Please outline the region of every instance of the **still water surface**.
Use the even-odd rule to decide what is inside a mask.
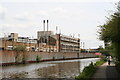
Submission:
[[[82,59],[68,60],[58,61],[42,62],[38,63],[24,64],[26,65],[21,64],[19,65],[5,66],[0,69],[0,71],[2,78],[73,78],[78,75],[79,75],[80,71],[81,73],[85,66],[88,66],[91,62],[96,63],[94,62],[101,60],[98,58],[88,58],[86,59]]]

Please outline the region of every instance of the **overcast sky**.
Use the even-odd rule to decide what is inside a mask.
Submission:
[[[43,20],[49,20],[49,30],[55,31],[53,32],[56,33],[56,26],[58,26],[58,33],[61,32],[62,34],[70,36],[71,35],[75,35],[75,37],[78,37],[78,34],[80,34],[80,38],[82,42],[85,42],[85,48],[98,48],[101,44],[103,47],[103,41],[98,40],[97,32],[98,28],[97,26],[104,24],[104,23],[106,20],[105,16],[108,16],[114,12],[116,7],[115,8],[115,3],[116,3],[120,0],[18,0],[0,0],[0,36],[8,35],[9,33],[14,32],[19,34],[19,36],[31,37],[36,38],[37,36],[37,31],[39,31],[43,30]]]

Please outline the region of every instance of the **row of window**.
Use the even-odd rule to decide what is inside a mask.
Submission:
[[[37,43],[37,40],[33,40],[23,39],[18,39],[17,43],[18,42],[22,42],[27,43]]]
[[[79,50],[69,50],[71,49],[67,50],[62,49],[61,52],[79,52]]]
[[[60,47],[65,48],[79,48],[79,46],[75,46],[69,45],[71,46],[63,45]]]
[[[61,41],[62,40],[73,42],[78,42],[78,40],[69,38],[63,37],[61,37]]]
[[[66,48],[64,47],[75,48],[79,48],[79,45],[75,45],[69,44],[61,44],[61,48],[62,47]]]

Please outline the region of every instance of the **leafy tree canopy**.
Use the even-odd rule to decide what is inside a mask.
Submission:
[[[25,52],[26,50],[26,46],[18,45],[20,46],[16,46],[14,49],[15,51],[20,52]]]
[[[100,30],[98,31],[99,35],[99,39],[105,41],[103,42],[108,43],[109,42],[112,46],[112,47],[111,50],[109,48],[110,51],[112,50],[113,53],[115,53],[117,59],[120,60],[120,50],[119,52],[120,46],[120,1],[118,4],[117,11],[108,18],[107,19],[106,23],[103,25],[98,26],[100,27]]]

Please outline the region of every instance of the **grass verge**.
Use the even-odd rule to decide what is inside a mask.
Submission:
[[[101,61],[97,61],[94,65],[91,61],[91,64],[88,66],[84,68],[83,72],[80,73],[80,75],[75,77],[76,80],[90,80],[90,79],[94,74],[96,71],[97,67],[101,65],[107,61],[104,60],[99,60]]]

